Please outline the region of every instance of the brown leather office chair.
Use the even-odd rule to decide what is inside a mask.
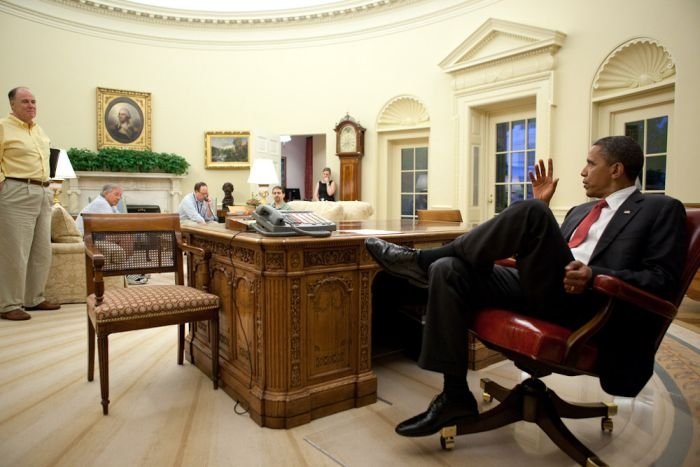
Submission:
[[[432,210],[416,210],[417,218],[420,221],[431,221],[454,222],[462,222],[462,216],[460,210],[456,209],[436,209]]]
[[[104,415],[108,414],[109,396],[109,371],[108,336],[113,333],[178,324],[178,364],[183,364],[185,323],[206,320],[210,323],[209,329],[212,357],[211,375],[214,389],[218,389],[219,298],[215,295],[184,285],[183,252],[206,257],[204,250],[183,243],[178,214],[160,214],[140,213],[136,214],[83,214],[86,253],[87,310],[88,324],[88,381],[92,381],[94,376],[95,340],[97,336],[102,405]],[[142,285],[119,289],[104,290],[104,277],[132,274],[165,273],[172,271],[175,275],[175,285]]]
[[[598,313],[586,324],[574,331],[552,323],[504,309],[487,308],[477,311],[471,331],[487,346],[502,353],[514,362],[517,367],[532,376],[510,390],[488,379],[482,379],[481,384],[486,402],[495,397],[501,404],[479,415],[478,419],[443,428],[441,438],[442,448],[451,448],[457,435],[487,431],[521,420],[537,423],[556,445],[581,465],[605,465],[598,457],[574,436],[562,422],[561,418],[579,418],[602,417],[601,429],[612,432],[612,417],[618,409],[614,404],[596,403],[580,404],[570,403],[561,399],[539,379],[551,373],[600,376],[596,335],[605,330],[606,321],[614,314],[614,302],[619,301],[628,302],[656,317],[659,323],[654,344],[656,350],[677,312],[678,307],[700,264],[700,209],[687,209],[687,224],[689,247],[681,279],[681,286],[673,301],[666,301],[610,276],[596,276],[592,288],[606,298]]]

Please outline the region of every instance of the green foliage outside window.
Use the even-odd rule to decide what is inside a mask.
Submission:
[[[186,173],[189,165],[185,158],[179,155],[170,153],[158,153],[150,151],[114,148],[103,148],[96,152],[85,149],[70,148],[67,152],[72,166],[75,171],[101,171],[124,172],[156,172],[182,175]]]

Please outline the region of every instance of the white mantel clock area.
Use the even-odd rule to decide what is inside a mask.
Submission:
[[[182,196],[182,189],[181,184],[185,176],[166,173],[101,172],[93,171],[78,171],[76,179],[66,180],[67,184],[63,192],[68,198],[67,206],[70,214],[76,214],[101,192],[103,186],[108,183],[119,185],[123,188],[123,199],[127,205],[159,205],[162,212],[176,212]]]

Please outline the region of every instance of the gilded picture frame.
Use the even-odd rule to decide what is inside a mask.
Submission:
[[[237,132],[233,131],[229,132],[225,131],[211,131],[205,133],[205,168],[212,169],[250,168],[250,132],[244,131]]]
[[[97,87],[97,148],[109,147],[126,148],[138,150],[151,150],[151,93],[112,89]]]

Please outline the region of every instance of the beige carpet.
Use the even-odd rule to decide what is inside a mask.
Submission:
[[[441,377],[418,369],[413,361],[398,357],[374,364],[379,379],[379,403],[326,417],[292,430],[261,429],[245,415],[237,415],[235,403],[223,390],[213,391],[210,380],[193,365],[176,365],[176,327],[170,327],[112,335],[110,339],[111,394],[110,416],[102,416],[98,381],[86,382],[86,322],[84,305],[70,305],[57,312],[32,312],[33,319],[25,322],[0,321],[0,466],[247,466],[290,465],[294,466],[465,465],[573,465],[536,427],[523,422],[493,432],[459,437],[453,452],[441,451],[438,436],[412,440],[395,435],[392,428],[401,420],[423,409],[440,387]],[[620,409],[612,436],[601,433],[598,419],[567,422],[574,432],[611,465],[700,465],[700,360],[697,341],[692,345],[669,335],[658,352],[658,372],[637,399],[617,399]],[[550,384],[566,399],[599,400],[607,397],[593,378],[548,377]],[[508,363],[500,363],[480,372],[470,373],[470,384],[475,390],[482,375],[510,385],[523,376]],[[678,327],[690,337],[698,335]]]

